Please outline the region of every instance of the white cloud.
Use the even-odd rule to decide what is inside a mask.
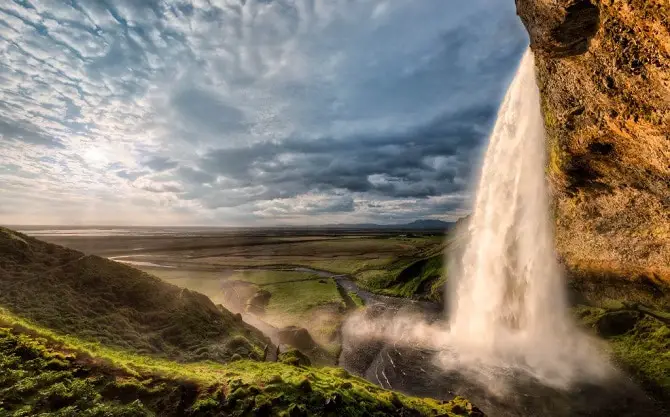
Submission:
[[[445,207],[432,201],[466,189],[462,179],[484,132],[448,149],[426,129],[443,115],[474,108],[495,107],[525,41],[510,1],[476,0],[466,3],[440,0],[410,1],[281,0],[113,1],[103,3],[89,0],[10,2],[0,5],[0,134],[0,221],[8,223],[99,222],[156,223],[166,222],[234,224],[272,221],[317,222],[338,219],[384,219],[395,209],[399,218],[436,215]],[[355,152],[360,145],[361,153],[374,151],[401,168],[370,173],[363,169],[371,164]],[[424,150],[412,153],[404,144],[383,139],[412,136],[414,131]],[[145,164],[158,155],[175,163],[157,173]],[[237,160],[212,159],[213,152],[241,155]],[[472,130],[487,131],[479,116],[473,120]],[[336,168],[337,181],[323,181],[320,177]],[[375,210],[360,202],[379,201],[384,210]],[[247,149],[271,154],[245,155]],[[330,157],[320,150],[333,144]],[[365,180],[374,186],[363,192]],[[458,142],[453,136],[443,142]]]

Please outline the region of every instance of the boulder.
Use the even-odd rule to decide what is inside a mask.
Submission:
[[[295,366],[310,366],[311,362],[309,358],[303,353],[296,349],[291,349],[279,354],[278,361],[287,364]]]
[[[265,313],[265,309],[271,298],[271,293],[265,290],[259,290],[247,301],[245,309],[248,313],[256,314],[261,315]]]
[[[278,330],[278,336],[280,344],[286,344],[302,350],[310,351],[318,346],[309,333],[305,328],[294,326],[288,326]]]

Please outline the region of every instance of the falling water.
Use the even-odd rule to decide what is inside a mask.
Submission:
[[[626,377],[617,372],[600,349],[599,341],[577,329],[569,317],[562,272],[554,251],[548,192],[545,176],[545,138],[532,52],[527,51],[502,103],[484,160],[466,242],[452,257],[448,270],[448,313],[445,321],[413,304],[404,306],[382,300],[352,314],[343,327],[343,350],[339,362],[345,368],[385,387],[423,396],[448,397],[457,393],[471,399],[491,416],[637,416],[660,415],[652,402]]]
[[[598,350],[593,339],[577,329],[569,317],[562,272],[554,251],[548,192],[544,170],[546,158],[544,127],[535,75],[534,57],[530,49],[525,54],[500,108],[484,161],[466,241],[461,254],[451,253],[456,260],[448,266],[448,312],[446,321],[422,318],[415,308],[376,310],[370,308],[350,316],[343,327],[344,346],[341,364],[360,371],[360,362],[370,367],[363,373],[373,380],[392,387],[413,386],[420,393],[431,392],[428,386],[423,392],[418,387],[425,367],[435,365],[442,372],[430,383],[456,377],[455,387],[477,386],[490,393],[505,395],[511,391],[524,392],[523,384],[533,387],[548,386],[554,389],[569,389],[579,384],[602,381],[610,376],[612,367]],[[413,364],[411,353],[398,351],[402,346],[414,352],[431,351],[436,353],[429,364],[418,361],[418,374],[412,378],[408,372],[390,382],[392,373],[397,373],[396,365],[387,352],[366,363],[376,340],[385,339],[398,356]],[[466,395],[478,395],[466,390]]]
[[[501,106],[484,160],[475,203],[469,226],[469,239],[460,262],[460,271],[450,285],[450,341],[458,353],[458,360],[526,368],[540,377],[562,385],[584,370],[582,361],[589,362],[590,350],[573,328],[567,314],[567,306],[562,273],[555,256],[545,173],[545,138],[539,91],[536,83],[533,53],[527,50]]]

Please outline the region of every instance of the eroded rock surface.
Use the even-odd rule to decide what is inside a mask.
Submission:
[[[531,39],[531,46],[537,54],[541,54],[556,58],[579,55],[587,51],[590,40],[598,32],[599,22],[599,8],[589,0],[516,0],[517,12],[527,29]]]
[[[548,173],[555,196],[556,237],[558,251],[571,271],[582,276],[594,274],[604,279],[616,278],[640,283],[641,292],[653,293],[658,302],[667,305],[670,276],[670,2],[663,0],[517,0],[518,13],[529,31],[533,48],[536,52],[536,64],[550,152]],[[648,287],[654,291],[641,291]]]

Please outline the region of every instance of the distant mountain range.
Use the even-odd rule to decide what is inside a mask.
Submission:
[[[445,231],[451,229],[457,222],[446,222],[441,220],[431,219],[419,219],[421,220],[416,220],[409,223],[397,224],[380,224],[370,223],[348,224],[330,224],[317,227],[343,229],[381,229],[404,230],[436,230]]]

